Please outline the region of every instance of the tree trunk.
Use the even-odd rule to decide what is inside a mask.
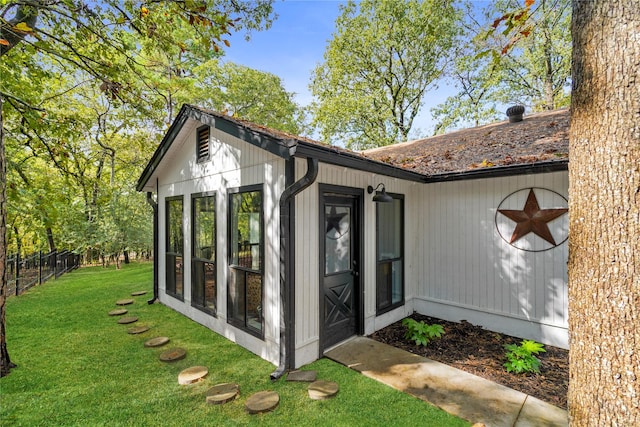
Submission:
[[[625,0],[600,1],[573,0],[573,56],[569,178],[570,182],[569,287],[570,377],[568,400],[571,425],[580,426],[640,426],[640,2]]]
[[[545,45],[544,49],[545,61],[545,74],[544,87],[543,89],[545,102],[543,106],[543,110],[550,111],[555,109],[555,100],[553,82],[554,77],[553,73],[552,52],[552,42],[551,37],[545,29],[544,41]]]
[[[47,226],[46,229],[47,240],[49,245],[49,251],[52,252],[56,250],[55,244],[54,241],[53,234],[52,230],[50,226]]]
[[[0,186],[0,377],[6,376],[15,365],[11,361],[8,353],[6,339],[6,301],[7,291],[6,258],[6,190],[6,169],[2,105],[2,98],[0,95],[0,182],[4,184]]]

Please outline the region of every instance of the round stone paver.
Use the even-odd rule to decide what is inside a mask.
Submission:
[[[127,305],[135,303],[133,299],[121,299],[116,301],[116,305]]]
[[[214,386],[209,389],[206,394],[206,402],[209,404],[224,404],[233,400],[236,399],[240,392],[239,385],[235,383],[223,383]]]
[[[166,362],[170,362],[180,360],[185,358],[186,356],[186,350],[185,350],[181,348],[173,348],[162,353],[159,357],[160,360]]]
[[[134,316],[129,316],[131,317],[124,317],[119,319],[118,322],[120,324],[129,324],[138,321],[138,318]]]
[[[314,400],[321,400],[328,399],[335,396],[339,390],[338,384],[334,382],[326,381],[319,380],[314,382],[309,385],[308,390],[309,397]]]
[[[279,402],[279,396],[277,392],[273,391],[261,391],[263,392],[258,392],[250,396],[247,400],[245,404],[246,411],[250,414],[257,414],[266,412],[270,411],[274,409],[278,406]]]
[[[131,296],[139,296],[144,295],[148,292],[146,291],[136,291],[131,293]]]
[[[119,316],[127,313],[128,311],[127,309],[121,308],[120,309],[116,309],[112,310],[108,313],[110,317],[111,316]]]
[[[208,373],[208,368],[204,366],[195,366],[186,369],[181,372],[178,377],[178,383],[181,385],[186,385],[194,383],[205,377]]]
[[[145,342],[144,345],[146,347],[159,347],[164,345],[168,343],[170,338],[166,337],[155,337]]]
[[[128,329],[128,333],[131,334],[140,334],[146,332],[150,329],[148,326],[138,326],[136,327],[135,327]]]

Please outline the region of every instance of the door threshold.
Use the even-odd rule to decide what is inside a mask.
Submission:
[[[335,349],[340,346],[357,338],[360,335],[354,335],[330,347],[323,350],[323,355]]]

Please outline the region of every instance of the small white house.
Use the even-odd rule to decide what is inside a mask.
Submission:
[[[185,104],[139,179],[137,191],[146,191],[155,209],[156,240],[155,293],[158,300],[277,365],[273,377],[318,359],[329,348],[355,335],[367,335],[416,312],[452,321],[464,320],[497,331],[567,348],[567,274],[568,110],[528,115],[521,122],[508,121],[360,153],[356,153],[287,134]]]

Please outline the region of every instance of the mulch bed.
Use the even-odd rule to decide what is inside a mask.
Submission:
[[[428,324],[440,324],[445,329],[445,334],[431,342],[426,346],[417,346],[414,342],[403,338],[407,328],[399,321],[372,334],[370,338],[457,368],[530,395],[564,409],[567,409],[567,395],[569,379],[568,350],[545,345],[546,352],[537,355],[541,361],[540,374],[516,374],[508,373],[503,365],[506,361],[504,344],[519,344],[523,339],[486,330],[465,321],[455,323],[414,313],[411,317],[418,321],[424,320]]]

